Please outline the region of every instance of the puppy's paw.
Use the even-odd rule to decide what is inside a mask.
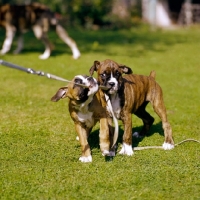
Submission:
[[[169,143],[164,142],[162,146],[164,150],[170,150],[174,148],[174,145]]]
[[[115,151],[114,150],[108,151],[109,150],[104,150],[102,153],[103,156],[107,156],[114,157],[115,155]]]
[[[119,153],[119,154],[131,156],[134,154],[133,151],[132,146],[125,143],[124,142],[122,148]]]
[[[81,156],[79,159],[80,161],[85,163],[90,162],[92,162],[92,156],[91,155],[86,157],[85,156]]]

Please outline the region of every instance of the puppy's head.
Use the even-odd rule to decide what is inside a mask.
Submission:
[[[96,79],[92,77],[90,77],[86,75],[78,75],[73,78],[72,82],[68,84],[68,86],[60,88],[57,92],[51,99],[51,101],[57,102],[58,101],[61,99],[68,97],[70,99],[72,99],[81,102],[81,103],[86,101],[89,97],[94,95],[98,90],[98,85]],[[82,85],[79,85],[80,84]],[[87,87],[84,87],[85,86]]]
[[[93,75],[94,71],[96,71],[98,76],[98,83],[103,86],[104,86],[109,89],[105,91],[107,92],[105,93],[111,94],[115,94],[118,90],[122,81],[122,75],[123,73],[127,74],[131,74],[132,72],[131,68],[128,67],[124,65],[119,64],[111,60],[108,59],[101,62],[99,61],[94,61],[94,63],[92,67],[90,69],[90,74]]]

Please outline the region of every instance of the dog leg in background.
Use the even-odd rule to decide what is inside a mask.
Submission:
[[[71,49],[73,54],[73,58],[76,59],[78,59],[80,56],[81,55],[79,49],[78,49],[76,44],[74,40],[71,38],[69,36],[65,30],[61,25],[57,25],[56,27],[56,31],[58,35]]]
[[[39,25],[35,25],[34,27],[33,25],[33,31],[37,39],[41,40],[45,45],[45,49],[44,53],[39,56],[40,59],[45,59],[49,58],[49,57],[51,53],[52,46],[48,39],[47,35],[42,29]]]
[[[19,54],[23,48],[24,46],[24,42],[22,33],[20,33],[20,35],[18,37],[17,45],[17,49],[15,49],[13,53],[15,54]]]
[[[0,54],[4,55],[5,54],[10,50],[14,36],[15,36],[15,31],[16,31],[14,27],[10,25],[6,25],[6,37],[3,43],[2,49],[0,50]]]

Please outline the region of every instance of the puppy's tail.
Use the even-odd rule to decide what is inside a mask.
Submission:
[[[151,71],[149,77],[151,77],[155,79],[156,75],[156,73],[153,69],[153,71]]]

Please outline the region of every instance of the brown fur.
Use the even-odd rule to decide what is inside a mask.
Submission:
[[[83,103],[85,103],[85,100],[81,101],[79,97],[81,93],[89,89],[85,88],[84,88],[80,86],[75,86],[75,84],[71,82],[68,86],[60,88],[57,93],[53,96],[51,100],[53,101],[57,101],[62,98],[68,97],[69,98],[69,102],[68,106],[70,115],[74,123],[76,131],[79,137],[79,142],[80,140],[82,154],[81,157],[84,158],[91,156],[91,152],[89,144],[87,139],[89,135],[89,134],[94,126],[99,120],[100,124],[100,135],[99,133],[100,141],[100,148],[103,154],[108,154],[110,147],[112,143],[110,143],[111,135],[108,133],[112,131],[112,127],[109,127],[108,123],[107,114],[105,107],[106,103],[105,101],[104,94],[99,92],[95,93],[91,102],[84,109],[86,110],[82,111],[80,108]],[[90,115],[91,113],[91,118],[94,122],[92,124],[87,121],[85,122],[81,121],[78,115],[79,112],[82,112],[86,115]]]
[[[114,107],[115,113],[117,118],[122,120],[124,127],[123,143],[128,145],[132,145],[132,113],[142,119],[144,125],[138,136],[138,137],[142,137],[146,135],[154,121],[154,119],[145,109],[149,101],[152,105],[154,110],[162,120],[162,124],[164,131],[165,139],[165,143],[169,144],[173,146],[174,144],[172,137],[172,130],[170,124],[167,119],[166,109],[164,103],[162,90],[158,83],[155,80],[155,73],[153,70],[150,75],[151,76],[147,76],[132,74],[132,69],[124,65],[121,65],[111,60],[107,60],[100,62],[96,60],[90,70],[90,74],[92,75],[94,71],[97,71],[98,79],[99,84],[105,86],[113,85],[113,82],[109,83],[110,78],[112,74],[118,83],[118,87],[116,93],[111,94],[110,89],[102,91],[110,97],[113,107],[116,106],[115,98],[118,97],[121,111],[118,114]],[[122,76],[125,72],[126,75]]]

